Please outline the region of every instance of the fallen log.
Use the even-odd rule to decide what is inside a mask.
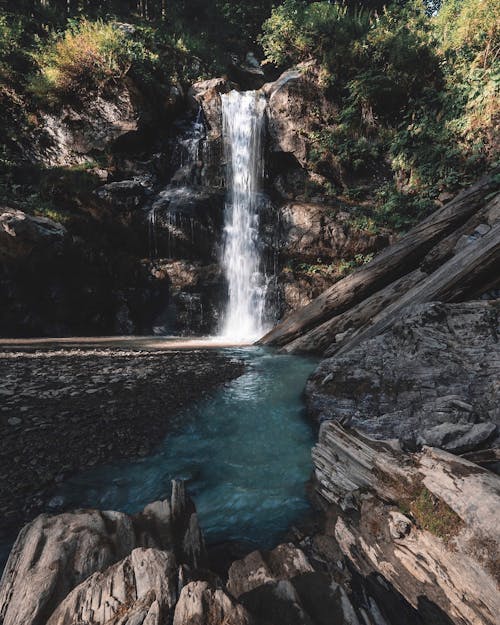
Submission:
[[[470,237],[478,237],[484,234],[481,228],[493,225],[500,220],[500,194],[498,194],[481,209],[474,214],[465,224],[443,239],[435,246],[429,252],[422,261],[421,266],[422,270],[428,273],[432,272],[454,255],[461,244],[463,245]]]
[[[484,178],[468,189],[463,191],[448,204],[435,212],[411,230],[396,243],[388,248],[368,264],[335,284],[306,306],[296,311],[287,317],[257,343],[261,344],[283,346],[335,315],[340,314],[418,267],[423,258],[436,243],[464,224],[476,212],[482,208],[487,198],[498,189],[499,183],[494,175]]]
[[[361,302],[356,306],[314,328],[308,332],[282,347],[280,351],[287,353],[324,353],[329,346],[337,341],[344,340],[354,332],[371,324],[373,317],[384,310],[388,306],[421,281],[428,275],[417,269],[409,274],[404,276]]]
[[[500,223],[496,223],[485,236],[470,243],[437,270],[412,288],[401,297],[383,310],[374,318],[370,326],[363,328],[340,345],[334,344],[326,352],[327,356],[344,354],[360,343],[384,332],[400,315],[404,308],[432,301],[456,302],[465,299],[471,292],[475,293],[481,284],[483,289],[491,288],[500,284]]]

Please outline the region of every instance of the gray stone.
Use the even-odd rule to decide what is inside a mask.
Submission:
[[[161,625],[166,622],[173,611],[177,596],[177,568],[174,555],[170,552],[140,548],[133,550],[128,557],[103,572],[94,574],[73,590],[60,604],[49,619],[46,625],[74,625],[75,621],[80,625],[107,625],[114,623],[133,625]]]
[[[129,210],[140,207],[146,196],[146,189],[139,181],[133,180],[123,180],[125,181],[113,182],[98,188],[95,193],[98,197],[113,206],[122,210]]]
[[[92,579],[71,594],[73,589],[94,574],[103,572],[110,566],[126,558],[139,546],[167,551],[169,567],[176,561],[194,567],[203,566],[205,562],[205,548],[193,503],[187,496],[183,484],[173,481],[171,501],[156,502],[147,506],[141,514],[132,517],[120,512],[100,512],[96,510],[80,510],[55,516],[41,515],[21,531],[12,550],[0,583],[0,622],[4,625],[43,625],[61,602],[68,596],[68,604],[51,623],[71,623],[71,611],[77,606],[90,618],[89,606],[95,606],[95,599],[104,588],[111,588],[117,575],[125,584],[127,561],[123,562],[108,574]],[[172,585],[169,573],[162,581],[169,568],[157,563],[167,554],[147,553],[144,561],[153,561],[152,567],[146,566],[150,580],[159,578],[158,584]],[[151,588],[139,593],[139,579],[137,571],[142,567],[142,552],[137,552],[128,561],[134,571],[137,594],[134,600],[134,610]],[[102,614],[107,614],[105,599],[98,607]],[[173,605],[169,590],[167,604]],[[161,598],[156,592],[155,597],[161,604]],[[148,605],[148,611],[153,605],[152,600]],[[99,623],[109,622],[101,619]],[[148,625],[158,622],[153,620]]]
[[[174,614],[173,625],[222,625],[252,625],[254,621],[246,609],[235,601],[223,589],[215,589],[208,583],[204,581],[191,582],[182,589]]]
[[[454,304],[430,303],[406,309],[399,320],[382,334],[366,340],[344,354],[324,359],[308,382],[306,392],[311,413],[320,421],[327,419],[347,420],[350,426],[376,439],[397,439],[413,450],[418,442],[445,448],[458,453],[486,444],[495,444],[495,428],[500,422],[500,388],[496,382],[500,377],[500,344],[496,338],[500,315],[500,301],[479,301]]]
[[[0,258],[4,257],[21,258],[29,256],[35,249],[40,250],[47,249],[52,254],[59,252],[67,234],[63,225],[48,218],[32,216],[17,209],[6,207],[0,207]]]
[[[492,423],[464,424],[443,423],[426,430],[418,437],[417,443],[433,447],[439,447],[454,453],[463,453],[474,450],[490,439],[497,429],[496,425]]]

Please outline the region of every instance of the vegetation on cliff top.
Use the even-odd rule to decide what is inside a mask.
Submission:
[[[438,11],[418,0],[391,4],[375,11],[323,1],[310,3],[302,0],[285,0],[264,24],[261,40],[268,61],[281,65],[295,64],[312,59],[320,65],[320,76],[327,96],[338,105],[339,117],[323,125],[313,137],[314,147],[310,154],[311,167],[332,155],[339,167],[363,179],[385,172],[385,180],[376,184],[374,208],[369,216],[373,223],[404,230],[433,207],[433,201],[442,191],[453,191],[473,181],[498,160],[498,143],[500,64],[500,0],[444,0]]]
[[[340,111],[334,120],[318,119],[318,129],[310,138],[309,168],[315,172],[326,157],[347,174],[341,188],[333,181],[324,184],[323,196],[342,194],[353,201],[353,216],[373,229],[384,226],[402,231],[432,209],[437,196],[467,185],[497,162],[500,71],[499,0],[445,0],[435,3],[410,0],[403,2],[309,2],[305,0],[234,2],[219,0],[179,0],[170,4],[162,0],[43,0],[21,0],[15,3],[5,1],[0,9],[0,100],[2,105],[1,160],[4,167],[19,158],[17,135],[28,132],[36,109],[56,108],[67,99],[82,98],[128,77],[148,89],[162,94],[168,85],[223,74],[233,53],[242,57],[250,50],[279,69],[312,59],[319,68],[319,80],[326,96]]]

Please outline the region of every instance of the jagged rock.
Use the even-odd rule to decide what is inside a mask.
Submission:
[[[313,569],[302,551],[291,544],[281,544],[265,556],[260,551],[254,551],[242,560],[234,562],[230,568],[227,588],[231,594],[237,598],[253,589],[268,583],[280,580],[288,580],[300,574],[313,571]]]
[[[96,571],[101,571],[129,554],[136,545],[132,521],[127,515],[115,512],[80,511],[54,516],[42,515],[22,530],[12,550],[0,584],[0,619],[4,625],[44,625],[61,600],[76,586]]]
[[[231,55],[229,67],[229,77],[244,90],[251,90],[260,89],[263,85],[265,81],[265,74],[260,64],[252,52],[248,52],[243,60],[237,55]]]
[[[87,99],[84,106],[75,107],[68,105],[64,106],[56,113],[44,113],[33,147],[33,158],[47,166],[70,166],[90,160],[90,155],[118,152],[143,153],[153,137],[151,130],[163,117],[169,118],[178,112],[183,95],[174,85],[166,96],[147,97],[128,76],[123,80],[99,94]]]
[[[67,234],[64,226],[48,218],[32,216],[17,209],[6,207],[0,207],[0,259],[4,257],[17,259],[28,257],[35,249],[39,252],[47,251],[51,254],[57,253],[61,248]]]
[[[190,583],[182,589],[174,614],[173,625],[222,625],[252,625],[254,621],[243,606],[234,601],[224,590],[211,587],[207,582],[199,581]]]
[[[159,259],[154,264],[153,272],[156,280],[160,283],[165,285],[165,292],[163,300],[164,307],[153,323],[154,331],[163,334],[174,331],[181,335],[208,335],[215,332],[218,326],[226,289],[220,266],[216,264],[205,265],[199,262],[194,262],[179,260],[165,260]]]
[[[441,425],[428,442],[445,447],[451,442],[442,424],[460,424],[464,439],[456,441],[450,449],[465,451],[483,443],[493,435],[495,425],[500,425],[499,395],[500,347],[496,334],[500,316],[500,301],[480,301],[457,304],[428,303],[405,311],[401,318],[382,334],[362,343],[347,353],[323,360],[307,384],[307,396],[310,409],[317,419],[348,419],[350,426],[378,439],[398,438],[404,444],[414,449],[419,435],[425,431]]]
[[[202,81],[193,84],[189,92],[189,96],[195,100],[202,108],[209,133],[209,139],[213,141],[221,139],[222,131],[222,113],[221,94],[225,94],[235,88],[234,84],[224,78],[216,78],[208,80]]]
[[[205,548],[193,504],[186,494],[184,484],[173,481],[171,501],[151,503],[141,514],[131,517],[123,513],[86,510],[62,514],[57,516],[41,515],[21,531],[12,550],[0,584],[0,619],[3,625],[44,625],[61,601],[78,585],[92,575],[127,557],[137,547],[149,547],[170,551],[177,557],[177,561],[193,567],[202,566],[205,561]],[[96,594],[96,579],[69,601],[86,603]],[[131,562],[137,567],[140,559],[139,552]],[[62,620],[53,622],[67,623],[61,615]],[[115,569],[111,574],[111,581],[115,573]],[[142,595],[138,593],[136,598],[140,599]]]
[[[234,562],[230,568],[227,588],[231,595],[237,598],[253,617],[260,623],[286,623],[290,625],[328,625],[333,622],[341,625],[350,623],[348,613],[356,613],[346,594],[325,574],[315,571],[302,550],[291,544],[282,544],[269,552],[254,551],[242,560]]]
[[[49,619],[46,625],[109,625],[113,623],[124,625],[161,625],[167,621],[174,608],[177,596],[177,568],[174,555],[170,552],[139,548],[133,550],[130,556],[101,573],[95,573],[71,592],[60,604]]]
[[[415,607],[430,603],[452,618],[456,624],[494,625],[500,609],[500,596],[497,591],[500,549],[500,534],[496,517],[500,504],[500,477],[469,462],[438,449],[425,448],[422,453],[410,456],[379,442],[367,439],[329,420],[321,426],[319,441],[313,452],[317,489],[323,500],[339,507],[334,533],[342,550],[364,576],[377,572],[389,582]],[[342,512],[342,504],[349,495],[355,511]],[[408,514],[401,515],[400,508],[408,510]]]
[[[213,262],[218,259],[218,247],[221,242],[224,205],[224,193],[219,190],[202,187],[190,186],[169,188],[161,192],[154,200],[151,211],[150,216],[155,254],[160,257],[179,258],[190,260],[200,260]]]

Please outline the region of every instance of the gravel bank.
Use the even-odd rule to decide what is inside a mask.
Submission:
[[[0,352],[0,534],[13,531],[45,508],[55,485],[70,474],[100,463],[107,463],[121,458],[147,455],[153,448],[179,420],[176,415],[181,407],[200,398],[215,387],[242,374],[243,364],[213,350],[167,351],[137,351],[121,349],[60,349],[26,352],[5,349]]]

